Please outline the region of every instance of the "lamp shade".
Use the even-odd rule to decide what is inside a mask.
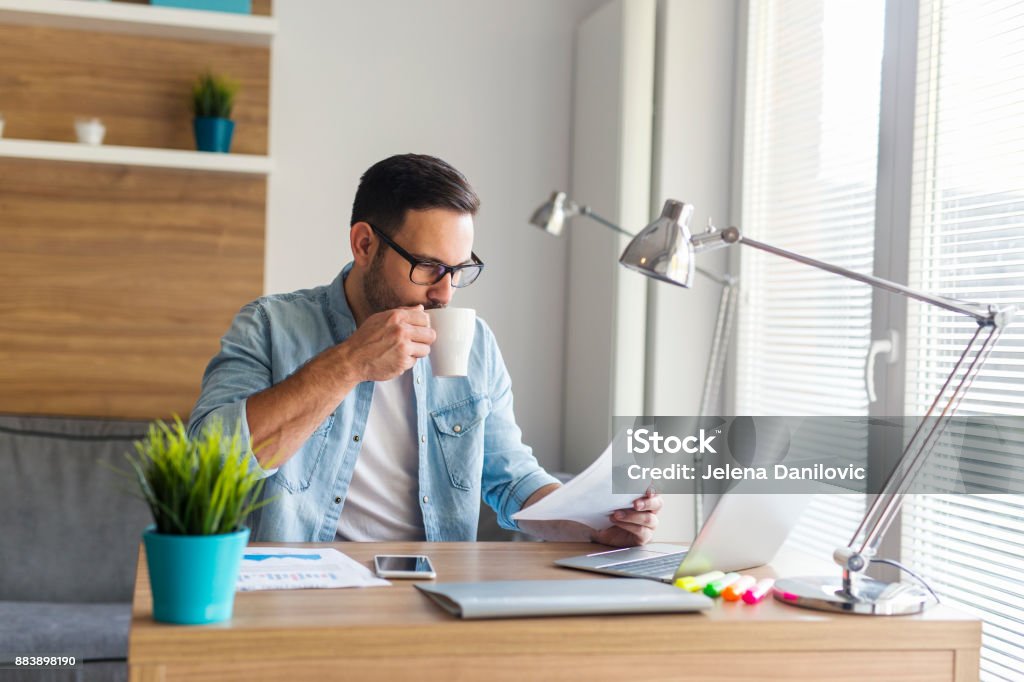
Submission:
[[[550,199],[537,208],[530,219],[530,223],[553,235],[557,236],[561,234],[567,217],[566,204],[567,196],[565,192],[557,191],[552,193]]]
[[[620,264],[647,276],[661,281],[688,288],[692,287],[695,270],[695,253],[689,228],[694,209],[693,205],[669,199],[665,202],[661,215],[638,234],[628,245],[619,259]]]

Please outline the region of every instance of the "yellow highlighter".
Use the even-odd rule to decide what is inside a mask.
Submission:
[[[740,579],[740,574],[734,572],[730,572],[719,578],[708,583],[703,590],[704,594],[710,597],[717,597],[721,595],[722,591]]]
[[[722,578],[725,574],[721,571],[712,571],[696,576],[688,576],[677,579],[674,583],[675,586],[690,592],[700,592],[710,582]]]
[[[722,598],[727,601],[739,601],[745,592],[756,585],[756,578],[749,575],[744,575],[738,580],[725,588],[721,594]]]

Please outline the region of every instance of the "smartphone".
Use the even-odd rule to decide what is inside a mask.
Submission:
[[[376,555],[374,559],[375,571],[378,576],[384,578],[409,579],[432,579],[437,577],[429,558],[424,555]]]

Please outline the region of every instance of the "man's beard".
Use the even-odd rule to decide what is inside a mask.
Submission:
[[[400,307],[418,305],[420,302],[410,303],[403,302],[393,288],[389,285],[383,272],[383,263],[384,249],[379,249],[376,253],[363,279],[363,294],[372,314]],[[443,308],[444,304],[426,303],[423,309]]]

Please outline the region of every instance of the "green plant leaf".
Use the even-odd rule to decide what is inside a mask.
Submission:
[[[209,70],[199,76],[192,88],[192,109],[195,117],[213,117],[230,119],[236,98],[240,88],[238,83],[223,76],[216,75]]]
[[[170,534],[205,535],[235,532],[243,528],[250,513],[277,499],[262,499],[265,480],[248,467],[252,451],[244,445],[239,423],[231,434],[226,433],[220,420],[214,418],[194,437],[189,436],[188,429],[176,415],[172,426],[160,420],[150,424],[146,437],[134,444],[134,453],[125,453],[130,470],[116,472],[134,479],[138,487],[139,495],[149,506],[158,532]]]

